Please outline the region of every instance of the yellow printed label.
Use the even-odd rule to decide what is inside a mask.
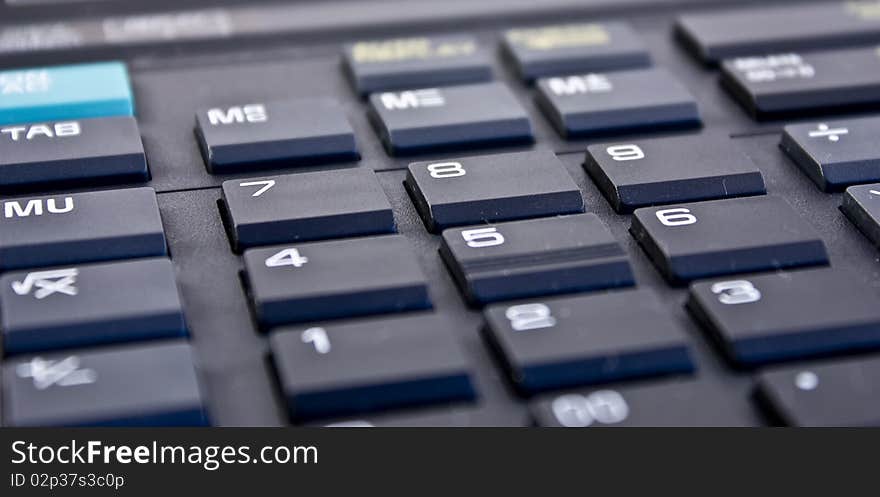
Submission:
[[[603,45],[610,43],[610,36],[604,27],[598,24],[572,24],[568,25],[552,26],[537,28],[515,29],[508,32],[506,37],[513,43],[534,50],[549,50],[561,48]]]
[[[447,58],[470,55],[476,52],[477,46],[473,41],[467,40],[437,41],[422,37],[423,38],[411,38],[372,42],[359,42],[354,45],[352,51],[352,58],[357,63],[371,63],[394,62],[413,60],[423,60],[435,58]]]
[[[844,4],[846,13],[864,20],[880,20],[880,1],[849,1]]]

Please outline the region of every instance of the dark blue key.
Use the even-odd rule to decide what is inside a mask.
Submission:
[[[179,340],[145,345],[71,351],[67,353],[17,358],[4,362],[3,374],[4,423],[10,426],[166,426],[204,425],[208,422],[189,344]]]
[[[824,191],[836,191],[853,184],[868,183],[880,181],[880,153],[876,146],[876,138],[880,132],[880,118],[871,117],[865,118],[796,124],[785,126],[780,146],[795,162],[811,180]]]
[[[541,396],[531,404],[531,411],[538,426],[576,428],[599,427],[728,427],[753,426],[760,421],[748,404],[728,390],[710,382],[695,380],[655,382],[607,387],[601,387]]]
[[[523,393],[533,393],[549,389],[614,381],[636,377],[689,372],[694,369],[686,337],[679,325],[664,311],[652,293],[642,290],[624,290],[592,295],[542,299],[489,306],[484,313],[487,324],[484,330],[487,340],[498,353],[513,383]]]
[[[515,143],[526,143],[534,140],[528,115],[514,94],[502,83],[494,82],[441,88],[430,88],[373,94],[370,98],[370,118],[389,154],[402,155],[432,150],[486,146]]]
[[[556,25],[531,28],[518,28],[507,31],[504,35],[504,50],[520,77],[527,81],[546,76],[617,70],[651,65],[651,58],[643,42],[628,24],[620,22],[586,23]]]
[[[671,283],[681,283],[696,279],[732,274],[814,265],[828,264],[828,256],[823,240],[813,226],[805,220],[783,198],[772,196],[758,196],[636,209],[630,231],[657,267]]]
[[[280,329],[273,333],[270,340],[276,367],[294,419],[301,420],[325,416],[335,416],[408,405],[470,399],[475,395],[469,374],[467,362],[450,329],[451,324],[433,315],[417,315],[343,323],[331,323]]]
[[[581,214],[444,230],[440,253],[461,289],[473,304],[562,293],[593,290],[634,285],[634,281],[628,258],[625,251],[595,214]]]
[[[259,321],[266,326],[295,322],[389,312],[423,309],[431,306],[425,278],[418,261],[404,238],[399,235],[382,236],[278,246],[248,250],[243,254],[250,294]]]
[[[9,189],[20,186],[69,182],[82,182],[91,180],[142,181],[148,179],[148,169],[143,146],[136,121],[131,117],[109,117],[68,121],[56,121],[0,126],[0,188]]]
[[[880,248],[880,183],[875,184],[855,186],[848,188],[843,198],[842,210],[848,217],[876,246]]]
[[[175,274],[171,262],[164,257],[121,262],[78,266],[58,267],[42,270],[5,273],[0,280],[0,322],[2,326],[4,351],[6,355],[109,343],[180,336],[186,333],[182,307],[175,281]]]
[[[294,166],[332,161],[346,161],[355,160],[359,157],[353,131],[342,107],[332,100],[323,98],[304,100],[254,102],[201,109],[196,114],[196,132],[202,153],[209,171],[216,174],[250,170]]]
[[[876,347],[880,347],[880,292],[857,282],[853,275],[836,269],[825,268],[763,275],[753,275],[691,284],[688,306],[694,314],[709,330],[732,361],[745,366]]]
[[[839,361],[805,364],[771,369],[762,373],[758,381],[758,394],[778,420],[789,426],[812,427],[880,427],[880,356]]]
[[[168,252],[155,192],[151,187],[55,195],[42,197],[0,198],[0,271],[23,268],[140,257],[161,256]]]
[[[346,46],[344,54],[346,72],[357,92],[364,95],[379,91],[472,83],[491,80],[491,62],[488,52],[480,47],[474,37],[460,35],[404,38],[358,42]]]
[[[697,127],[701,122],[696,102],[688,90],[663,69],[641,69],[607,73],[596,73],[555,77],[537,80],[538,93],[537,102],[559,133],[569,138],[629,129],[668,127]]]

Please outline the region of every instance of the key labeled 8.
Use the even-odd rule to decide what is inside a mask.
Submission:
[[[442,163],[434,163],[426,165],[431,177],[438,179],[456,177],[465,175],[466,171],[460,162],[444,162]]]

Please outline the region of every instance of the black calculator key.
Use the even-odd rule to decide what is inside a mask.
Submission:
[[[217,174],[270,167],[285,167],[337,160],[342,161],[355,160],[359,157],[353,131],[342,107],[331,99],[315,98],[307,100],[298,100],[258,102],[201,109],[196,114],[196,133],[208,170]]]
[[[701,121],[696,102],[692,95],[666,71],[661,69],[640,69],[608,73],[595,73],[582,75],[560,76],[537,80],[538,103],[553,125],[563,137],[574,137],[621,130],[644,128],[700,126]]]
[[[761,275],[752,275],[730,279],[695,283],[691,285],[688,306],[693,314],[707,327],[733,362],[744,365],[753,365],[880,346],[880,293],[855,281],[853,275],[830,268]]]
[[[530,393],[556,388],[613,381],[636,377],[689,372],[694,369],[686,337],[682,329],[661,307],[653,294],[645,290],[624,290],[584,296],[561,297],[489,306],[485,311],[487,325],[484,329],[487,340],[498,353],[514,384],[521,392]]]
[[[459,159],[431,162],[418,162],[409,165],[407,177],[404,183],[429,231],[436,232],[448,227],[489,222],[584,212],[584,202],[579,189],[558,157],[550,151],[527,152],[468,157]]]
[[[363,167],[337,170],[225,181],[222,186],[223,198],[233,243],[237,248],[290,242],[394,232],[395,224],[390,204],[374,172]]]
[[[0,126],[0,188],[8,189],[28,185],[54,184],[64,182],[81,182],[87,180],[124,180],[133,181],[148,179],[148,170],[143,146],[136,121],[131,117],[109,117],[67,121],[34,123]]]
[[[454,337],[450,323],[433,315],[412,316],[364,320],[355,322],[323,324],[277,329],[269,338],[276,368],[292,417],[299,421],[321,417],[336,416],[410,405],[425,404],[474,398],[475,392],[471,383],[468,363]]]
[[[868,185],[854,186],[847,189],[843,199],[842,210],[855,225],[876,245],[880,248],[880,183]]]
[[[786,114],[851,106],[880,103],[880,59],[874,47],[804,53],[791,53],[733,59],[724,61],[722,65],[722,83],[741,104],[754,115]]]
[[[382,413],[354,418],[341,418],[314,425],[328,428],[377,427],[521,427],[531,426],[531,420],[527,412],[517,409],[512,409],[506,405],[489,405],[475,406],[467,404],[423,408],[414,411],[410,409],[392,413]]]
[[[689,136],[592,145],[588,147],[584,167],[618,213],[627,213],[639,207],[672,203],[765,194],[766,190],[762,175],[753,162],[726,136],[693,135]]]
[[[880,23],[870,2],[835,2],[824,4],[769,7],[762,5],[757,7],[682,15],[676,23],[677,34],[694,53],[705,62],[710,63],[732,57],[764,54],[792,50],[812,50],[880,42]]]
[[[628,23],[619,22],[551,25],[531,28],[515,28],[504,33],[503,49],[521,78],[528,81],[547,76],[617,70],[651,65],[651,58],[643,42]]]
[[[0,270],[140,257],[161,256],[167,254],[166,242],[154,189],[146,187],[37,197],[0,198]]]
[[[528,115],[513,93],[503,83],[493,82],[442,88],[430,88],[372,94],[370,98],[370,118],[389,154],[402,155],[431,150],[533,142],[532,130]]]
[[[474,37],[463,35],[418,37],[356,42],[344,48],[345,69],[356,91],[363,95],[379,91],[419,88],[429,86],[443,86],[487,81],[492,78],[490,57],[487,51],[481,48]]]
[[[634,280],[628,258],[622,247],[595,214],[580,214],[444,230],[440,252],[459,286],[473,304],[553,294],[601,289],[634,285]]]
[[[207,425],[208,420],[195,370],[190,346],[181,340],[135,346],[131,345],[20,358],[6,361],[3,367],[4,422],[9,426],[168,426]]]
[[[823,240],[813,227],[782,198],[773,196],[754,197],[718,200],[661,207],[640,208],[635,211],[630,231],[657,267],[671,283],[681,283],[696,279],[731,274],[805,266],[828,264],[828,256]]]
[[[3,333],[4,351],[6,355],[71,347],[179,336],[184,335],[186,330],[172,262],[164,257],[131,261],[78,266],[59,267],[42,270],[5,273],[0,280],[0,322]]]
[[[425,277],[414,254],[404,238],[399,235],[383,236],[270,247],[248,250],[243,254],[249,290],[258,319],[263,324],[268,326],[294,322],[429,308],[430,304]]]
[[[771,369],[761,374],[758,381],[758,396],[775,415],[777,419],[790,426],[811,427],[876,427],[880,425],[880,357],[874,356],[834,362],[824,362]]]
[[[780,146],[804,172],[813,181],[824,191],[833,191],[854,184],[875,182],[880,181],[880,152],[876,145],[876,138],[880,133],[880,118],[872,117],[856,119],[798,124],[785,126]]]
[[[531,411],[538,426],[575,428],[598,427],[730,427],[752,426],[755,416],[748,409],[744,409],[733,399],[737,398],[724,388],[700,380],[668,381],[615,388],[598,388],[540,396],[531,405]]]

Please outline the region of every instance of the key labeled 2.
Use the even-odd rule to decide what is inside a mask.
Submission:
[[[500,356],[514,385],[525,394],[549,389],[619,380],[636,377],[689,372],[694,369],[685,335],[678,325],[664,312],[653,294],[643,290],[623,290],[592,295],[532,300],[488,306],[484,312],[486,323],[484,330],[486,339]]]
[[[674,285],[696,279],[729,274],[828,264],[828,255],[823,241],[817,231],[782,198],[774,196],[758,196],[745,198],[729,199],[656,207],[642,208],[635,210],[630,231],[663,275]]]
[[[570,292],[593,290],[634,285],[634,280],[628,258],[623,249],[595,214],[582,214],[444,230],[440,253],[461,289],[471,303],[480,304],[494,301]]]

